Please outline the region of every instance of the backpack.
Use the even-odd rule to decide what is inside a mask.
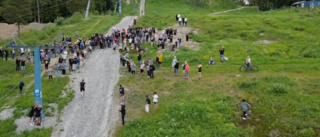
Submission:
[[[120,94],[124,94],[124,88],[122,87],[121,86],[119,90]]]

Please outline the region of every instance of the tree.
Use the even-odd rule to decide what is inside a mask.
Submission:
[[[86,9],[88,0],[68,0],[69,2],[67,4],[67,8],[71,14],[75,13],[76,12],[84,11]],[[93,5],[92,3],[91,6]]]
[[[20,37],[20,25],[29,23],[29,22],[32,18],[32,13],[33,15],[31,8],[31,0],[24,0],[22,3],[21,0],[6,0],[5,2],[4,0],[3,6],[1,10],[2,16],[5,20],[6,22],[11,23],[17,23],[18,29],[18,37]]]
[[[257,5],[258,6],[260,11],[265,11],[276,8],[281,8],[286,6],[290,6],[293,3],[299,0],[252,0],[252,4],[255,5]]]

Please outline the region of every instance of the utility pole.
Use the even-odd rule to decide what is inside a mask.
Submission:
[[[122,13],[122,11],[121,0],[119,0],[119,15],[123,14]]]
[[[91,1],[92,0],[88,0],[87,8],[86,11],[85,18],[88,18],[88,15]]]
[[[39,4],[39,0],[37,0],[38,13],[38,23],[40,23],[40,15]]]

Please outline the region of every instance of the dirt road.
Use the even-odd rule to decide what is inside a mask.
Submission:
[[[75,98],[73,100],[65,109],[61,118],[62,122],[58,123],[51,136],[58,137],[103,137],[112,136],[117,122],[120,124],[119,118],[120,118],[118,110],[120,106],[118,102],[114,98],[119,96],[117,88],[118,88],[117,83],[120,76],[119,71],[120,64],[119,57],[119,53],[113,53],[112,49],[107,48],[107,49],[96,49],[86,62],[85,66],[80,69],[80,72],[75,72],[70,76],[71,80],[70,84],[76,92]],[[133,16],[129,16],[122,19],[120,23],[114,26],[121,29],[126,28],[132,24],[134,18],[138,18]],[[85,98],[81,99],[80,92],[80,83],[83,78],[86,83],[86,93]]]

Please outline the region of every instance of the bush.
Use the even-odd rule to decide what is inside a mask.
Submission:
[[[314,137],[316,135],[314,130],[310,128],[308,129],[303,129],[301,130],[297,133],[299,137]]]
[[[283,94],[288,93],[288,89],[289,91],[288,87],[283,84],[275,83],[276,84],[272,84],[267,90],[269,92],[275,93],[278,94]]]
[[[65,21],[65,18],[61,17],[57,17],[59,18],[56,18],[54,22],[55,22],[56,25],[61,26],[62,26],[64,21]]]
[[[256,87],[258,82],[257,81],[255,78],[253,79],[248,79],[245,81],[239,83],[239,87],[242,88],[251,88]]]

